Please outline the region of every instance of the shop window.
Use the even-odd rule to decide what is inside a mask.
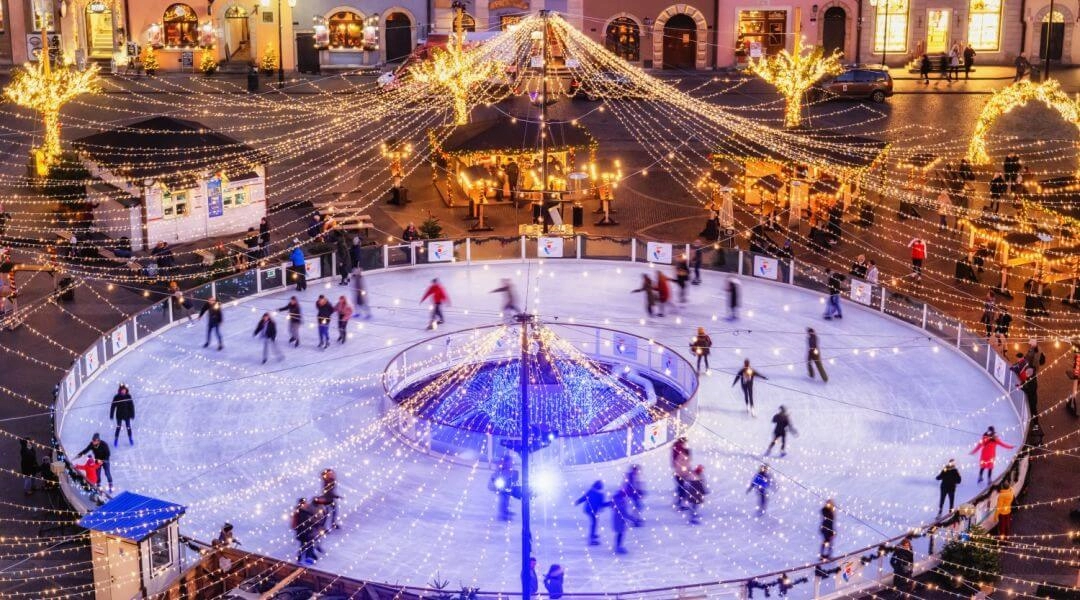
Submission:
[[[462,31],[471,32],[476,32],[476,22],[474,17],[467,13],[459,13],[461,14],[454,17],[452,25],[455,31],[458,31],[459,22]]]
[[[876,8],[874,52],[880,53],[884,50],[889,53],[898,52],[905,52],[907,48],[908,28],[909,20],[908,16],[909,8],[908,0],[882,0]]]
[[[247,199],[246,188],[238,188],[226,194],[223,200],[223,204],[226,208],[239,207],[247,203]]]
[[[969,10],[969,23],[968,40],[974,50],[981,51],[996,51],[1000,49],[1000,33],[1002,10],[1002,0],[971,0]]]
[[[151,572],[155,574],[164,569],[170,567],[172,554],[170,534],[168,527],[157,531],[151,534],[149,542]]]
[[[162,197],[162,214],[165,219],[179,218],[189,215],[189,210],[188,196],[187,192],[179,192],[174,194],[166,190]]]
[[[640,29],[635,21],[626,17],[620,17],[612,21],[607,27],[605,39],[605,47],[614,54],[629,62],[637,62],[640,58]]]
[[[31,3],[31,27],[33,32],[55,32],[55,8],[53,0],[33,0]]]
[[[778,10],[769,11],[752,10],[739,12],[738,38],[737,49],[740,55],[753,57],[758,49],[764,54],[771,55],[778,53],[786,47],[786,40],[787,12]]]
[[[196,12],[189,6],[185,4],[173,4],[167,8],[163,15],[163,43],[167,46],[196,46],[198,42],[198,18]]]
[[[363,17],[358,13],[351,11],[340,11],[332,15],[328,20],[328,24],[331,48],[360,49],[364,48],[364,29],[365,23]]]

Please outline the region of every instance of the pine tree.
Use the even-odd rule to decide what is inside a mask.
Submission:
[[[213,47],[203,49],[200,65],[200,70],[207,75],[213,75],[218,69],[218,64]]]
[[[147,45],[144,50],[142,61],[145,72],[149,75],[153,75],[160,67],[156,52],[152,46]]]
[[[443,229],[437,217],[429,213],[429,216],[423,221],[419,227],[419,230],[423,237],[427,239],[437,239],[441,237]]]
[[[940,569],[954,577],[958,577],[971,582],[988,583],[995,581],[1001,572],[1001,553],[998,539],[979,526],[973,525],[964,533],[948,542],[942,552]]]
[[[267,43],[260,64],[260,70],[265,74],[272,74],[277,68],[278,61],[276,52],[271,43]]]

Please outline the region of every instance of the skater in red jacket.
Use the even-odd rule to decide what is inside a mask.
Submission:
[[[991,425],[984,434],[979,442],[970,454],[980,453],[979,465],[980,467],[977,483],[983,482],[983,472],[986,471],[988,483],[993,481],[992,474],[996,456],[996,450],[998,446],[1008,449],[1014,448],[1014,446],[1008,444],[997,438],[995,428]]]
[[[658,316],[664,316],[665,307],[672,308],[671,299],[671,288],[670,281],[662,272],[657,271],[656,287],[658,306]]]
[[[436,325],[444,323],[444,319],[441,307],[445,303],[449,303],[449,296],[437,278],[432,280],[430,285],[421,299],[421,304],[430,297],[433,303],[433,307],[429,324],[428,329],[434,329]]]

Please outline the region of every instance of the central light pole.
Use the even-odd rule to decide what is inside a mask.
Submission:
[[[531,543],[530,495],[529,478],[530,431],[531,427],[529,389],[529,364],[528,329],[534,318],[523,310],[516,318],[521,324],[520,386],[521,408],[520,420],[521,440],[521,514],[522,518],[521,539],[521,570],[522,600],[529,600],[532,594]]]
[[[278,70],[278,87],[284,87],[285,81],[284,62],[285,58],[284,56],[283,33],[284,16],[282,6],[282,0],[277,0],[278,24],[278,40],[279,44],[278,49],[278,59],[279,63]],[[296,6],[298,0],[288,0],[288,5],[290,9]]]
[[[1047,23],[1045,27],[1045,34],[1046,42],[1043,50],[1044,58],[1044,71],[1042,81],[1048,81],[1050,77],[1050,53],[1051,41],[1053,37],[1054,27],[1054,0],[1050,0],[1049,8],[1049,12],[1047,16]]]

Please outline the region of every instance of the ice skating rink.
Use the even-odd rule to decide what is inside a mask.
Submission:
[[[566,568],[566,592],[611,592],[729,579],[780,570],[814,561],[819,549],[819,509],[827,497],[838,504],[836,554],[865,547],[930,521],[937,511],[937,472],[948,458],[957,458],[963,478],[956,503],[976,495],[977,461],[969,454],[987,425],[995,425],[1005,443],[1020,444],[1018,417],[1000,388],[976,365],[923,332],[845,301],[843,320],[823,321],[821,295],[785,286],[742,278],[743,314],[736,323],[725,322],[724,274],[704,272],[703,285],[690,288],[689,303],[663,318],[644,319],[642,294],[632,294],[647,264],[552,261],[428,267],[369,273],[366,280],[375,318],[351,322],[348,344],[317,350],[314,311],[317,295],[352,295],[334,282],[314,282],[301,297],[305,319],[301,348],[288,347],[284,316],[277,317],[283,359],[261,364],[261,341],[251,337],[259,315],[284,307],[293,290],[255,298],[225,309],[225,350],[204,349],[205,322],[172,328],[111,363],[72,403],[60,433],[64,448],[77,453],[96,431],[112,443],[109,403],[119,383],[128,383],[136,404],[135,445],[129,446],[123,433],[111,466],[118,490],[130,490],[189,506],[181,531],[207,542],[229,520],[243,549],[292,560],[297,548],[287,518],[298,497],[318,494],[318,473],[328,466],[338,471],[342,527],[328,536],[318,568],[358,578],[424,587],[437,578],[490,591],[519,589],[519,521],[499,521],[486,467],[453,463],[406,448],[378,419],[382,370],[395,353],[432,335],[419,299],[432,276],[441,278],[452,300],[440,333],[499,322],[500,295],[488,293],[507,276],[542,318],[600,325],[650,337],[685,353],[696,326],[705,326],[714,340],[711,375],[701,377],[699,421],[689,433],[693,464],[704,464],[709,490],[697,527],[673,509],[669,446],[638,456],[648,489],[643,527],[627,531],[628,555],[614,555],[610,510],[600,515],[602,545],[587,546],[587,519],[573,502],[598,478],[613,493],[629,463],[610,463],[561,470],[545,466],[542,453],[533,461],[535,551],[541,576],[553,562]],[[768,458],[777,478],[767,515],[756,517],[755,497],[744,493],[771,437],[770,417],[783,403],[800,435],[789,439],[788,456]],[[770,380],[756,384],[757,417],[748,416],[731,378],[745,357]],[[830,379],[827,384],[806,375],[805,327],[817,328]],[[1016,451],[1000,451],[1001,469]]]

